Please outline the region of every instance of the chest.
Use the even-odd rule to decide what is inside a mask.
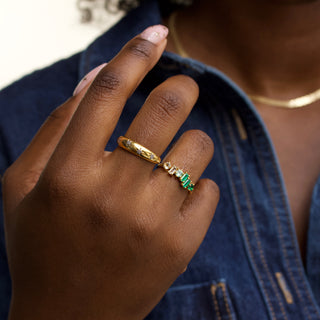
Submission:
[[[311,199],[313,189],[320,172],[320,106],[313,106],[292,110],[283,109],[264,106],[258,106],[258,109],[266,125],[275,148],[284,180],[294,223],[302,257],[305,257],[305,251]]]

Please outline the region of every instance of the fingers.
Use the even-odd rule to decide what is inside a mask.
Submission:
[[[76,109],[93,79],[106,64],[102,64],[94,69],[84,77],[77,87],[74,92],[74,96],[68,100],[52,112],[45,122],[41,127],[29,145],[12,166],[6,172],[3,185],[6,202],[6,212],[15,207],[33,188],[37,182],[42,172],[56,147],[71,119]],[[11,192],[11,184],[14,188],[14,192]]]
[[[129,42],[120,52],[99,74],[93,82],[79,106],[57,149],[55,155],[57,160],[64,154],[72,152],[75,157],[83,158],[83,154],[87,154],[89,158],[96,158],[103,153],[105,146],[115,127],[121,114],[124,105],[129,97],[145,76],[156,63],[160,57],[165,47],[166,43],[167,29],[161,25],[149,28],[141,34]]]
[[[85,92],[84,88],[88,88],[89,84],[91,84],[94,79],[101,69],[107,65],[107,63],[103,63],[89,72],[79,83],[75,89],[73,93],[73,96],[75,96],[81,93],[82,90],[83,92],[82,96],[81,94],[81,100]]]
[[[179,228],[184,231],[180,235],[180,239],[185,245],[185,249],[187,254],[186,259],[188,263],[202,242],[209,227],[220,198],[220,192],[216,183],[208,179],[201,179],[198,183],[192,193],[190,193],[184,202],[180,210]],[[175,230],[171,231],[175,233]]]
[[[191,78],[180,75],[168,79],[152,91],[145,103],[133,121],[125,135],[129,138],[137,142],[150,150],[156,154],[161,155],[167,147],[191,111],[198,97],[199,90],[197,85]],[[132,173],[149,178],[154,166],[154,165],[143,160],[134,155],[130,154],[124,150],[119,148],[114,151],[113,156],[117,158],[117,164],[120,160],[122,168],[128,168]],[[135,170],[130,170],[133,166]]]
[[[163,163],[170,162],[171,166],[175,166],[180,169],[185,173],[188,173],[192,182],[196,184],[201,175],[212,159],[214,148],[211,138],[205,133],[199,130],[191,130],[184,133],[163,160]],[[170,202],[175,203],[177,207],[180,207],[185,199],[188,195],[188,191],[182,187],[182,183],[176,174],[170,175],[168,173],[165,169],[160,167],[153,172],[151,181],[154,186],[162,189],[163,196]]]
[[[170,270],[176,272],[176,276],[178,276],[185,271],[187,266],[202,242],[207,232],[210,225],[219,200],[219,189],[213,181],[208,179],[201,179],[196,186],[193,192],[189,194],[178,210],[179,212],[175,217],[172,211],[170,215],[167,215],[165,225],[166,231],[165,233],[166,237],[164,249],[164,262],[169,261],[168,265]]]

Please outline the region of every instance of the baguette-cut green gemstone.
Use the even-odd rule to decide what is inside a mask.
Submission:
[[[191,181],[190,179],[187,179],[182,185],[183,188],[187,188]]]
[[[189,187],[188,185],[188,190],[191,191],[195,190],[194,189],[194,184],[192,183],[190,183]]]
[[[181,182],[185,182],[189,177],[189,174],[185,173],[180,179]]]

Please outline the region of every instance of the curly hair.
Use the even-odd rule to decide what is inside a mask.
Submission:
[[[103,0],[104,6],[107,11],[111,13],[115,13],[119,11],[127,12],[133,9],[138,6],[143,2],[148,0]],[[161,12],[164,17],[169,15],[172,12],[177,9],[190,5],[194,0],[158,0]],[[99,0],[77,0],[77,5],[82,14],[81,18],[82,22],[88,22],[92,20],[92,7]]]
[[[105,6],[107,10],[112,6],[113,8],[116,4],[116,7],[120,10],[125,11],[129,11],[137,6],[144,1],[149,1],[147,0],[105,0]],[[160,7],[163,13],[166,14],[180,7],[186,6],[191,4],[193,0],[158,0],[159,2]]]

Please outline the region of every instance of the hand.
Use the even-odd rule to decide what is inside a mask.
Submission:
[[[201,243],[212,219],[219,197],[218,189],[215,183],[206,179],[197,181],[212,157],[213,147],[211,139],[202,131],[189,131],[182,136],[168,154],[167,159],[191,174],[196,186],[192,194],[183,189],[175,178],[171,178],[163,168],[154,169],[154,165],[120,148],[110,152],[103,151],[116,125],[126,101],[150,69],[156,64],[166,45],[166,30],[162,26],[149,29],[129,42],[109,64],[103,67],[94,80],[76,90],[76,94],[52,113],[23,154],[7,171],[3,180],[5,223],[9,265],[12,278],[13,294],[10,315],[10,320],[65,319],[142,319],[152,310],[173,282],[184,270]],[[198,96],[198,87],[192,79],[183,75],[170,78],[153,90],[137,115],[125,135],[160,155],[162,154],[190,112]]]

